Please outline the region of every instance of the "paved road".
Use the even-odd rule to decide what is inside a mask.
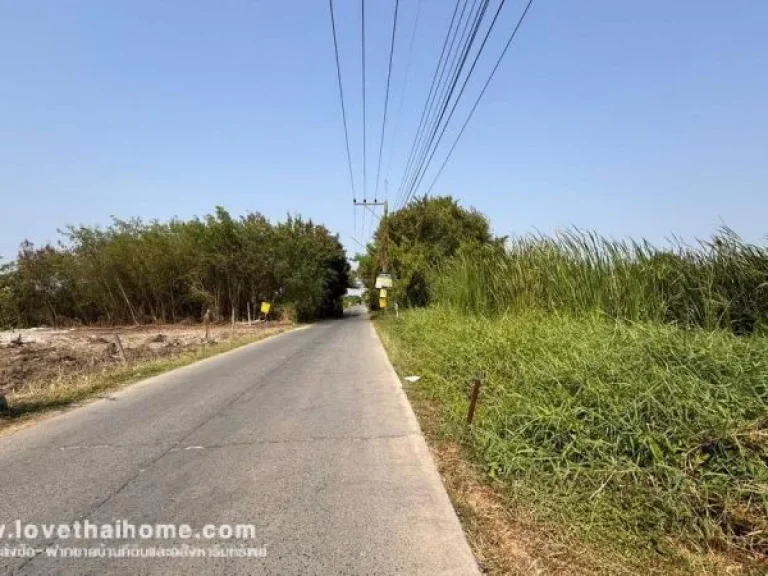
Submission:
[[[321,323],[267,340],[146,381],[0,440],[0,524],[14,522],[55,524],[87,521],[93,525],[123,521],[133,524],[189,524],[196,533],[206,525],[255,524],[256,538],[147,540],[138,543],[142,548],[190,545],[189,550],[219,545],[224,554],[231,547],[267,548],[265,558],[157,558],[103,559],[0,558],[0,571],[26,573],[105,573],[394,574],[474,574],[478,571],[410,408],[371,324],[362,312],[355,311],[341,320]],[[33,544],[66,547],[119,547],[127,541],[81,540],[40,536]],[[19,546],[6,535],[0,542],[0,549]]]

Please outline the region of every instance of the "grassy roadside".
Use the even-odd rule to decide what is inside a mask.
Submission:
[[[0,434],[7,433],[42,417],[47,413],[64,409],[93,398],[100,394],[122,388],[147,378],[209,358],[290,330],[290,326],[281,326],[258,333],[238,337],[185,351],[173,357],[130,361],[124,364],[111,365],[97,372],[71,374],[54,382],[29,387],[22,391],[12,393],[7,398],[10,409],[0,413]]]
[[[739,338],[722,331],[683,330],[659,324],[606,322],[603,318],[527,313],[491,319],[479,316],[461,317],[446,308],[410,311],[399,320],[379,318],[375,324],[398,372],[422,375],[422,381],[406,388],[430,443],[452,499],[464,523],[477,556],[491,573],[762,573],[766,570],[768,475],[768,338]],[[469,383],[477,371],[486,375],[475,426],[469,430],[464,424]]]

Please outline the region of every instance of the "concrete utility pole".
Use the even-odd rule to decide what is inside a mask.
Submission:
[[[379,258],[381,269],[381,273],[377,278],[376,288],[380,288],[378,280],[382,277],[389,277],[389,267],[390,263],[389,250],[389,244],[388,201],[379,202],[376,198],[371,202],[364,199],[361,203],[353,198],[353,205],[357,206],[361,206],[375,214],[372,207],[383,206],[384,210],[384,215],[381,221],[380,249]],[[389,301],[389,295],[386,288],[381,288],[379,294],[379,305],[381,309],[386,309]],[[388,288],[392,288],[391,279]]]
[[[382,273],[388,273],[390,260],[389,259],[389,241],[388,218],[388,201],[368,201],[364,199],[362,202],[353,199],[353,206],[360,206],[373,212],[374,207],[382,206],[384,209],[384,215],[381,221],[382,223],[381,248],[380,255],[380,262],[382,269]]]

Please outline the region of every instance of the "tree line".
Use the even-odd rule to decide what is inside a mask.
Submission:
[[[342,313],[342,298],[349,284],[349,264],[339,239],[324,227],[295,215],[274,225],[257,212],[234,219],[224,208],[217,207],[214,214],[185,221],[175,219],[168,222],[114,219],[108,227],[70,226],[60,232],[62,238],[57,245],[34,246],[30,241],[23,241],[16,260],[0,268],[0,325],[7,327],[54,326],[101,323],[114,324],[200,320],[207,311],[215,318],[228,318],[233,309],[239,318],[245,315],[248,304],[268,301],[299,321],[336,315]]]

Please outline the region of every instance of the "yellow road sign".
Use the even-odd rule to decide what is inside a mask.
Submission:
[[[264,314],[269,314],[269,313],[271,309],[271,304],[268,302],[262,302],[261,305],[260,312]]]
[[[379,306],[381,309],[385,309],[387,306],[387,299],[385,298],[380,298],[379,301]]]

